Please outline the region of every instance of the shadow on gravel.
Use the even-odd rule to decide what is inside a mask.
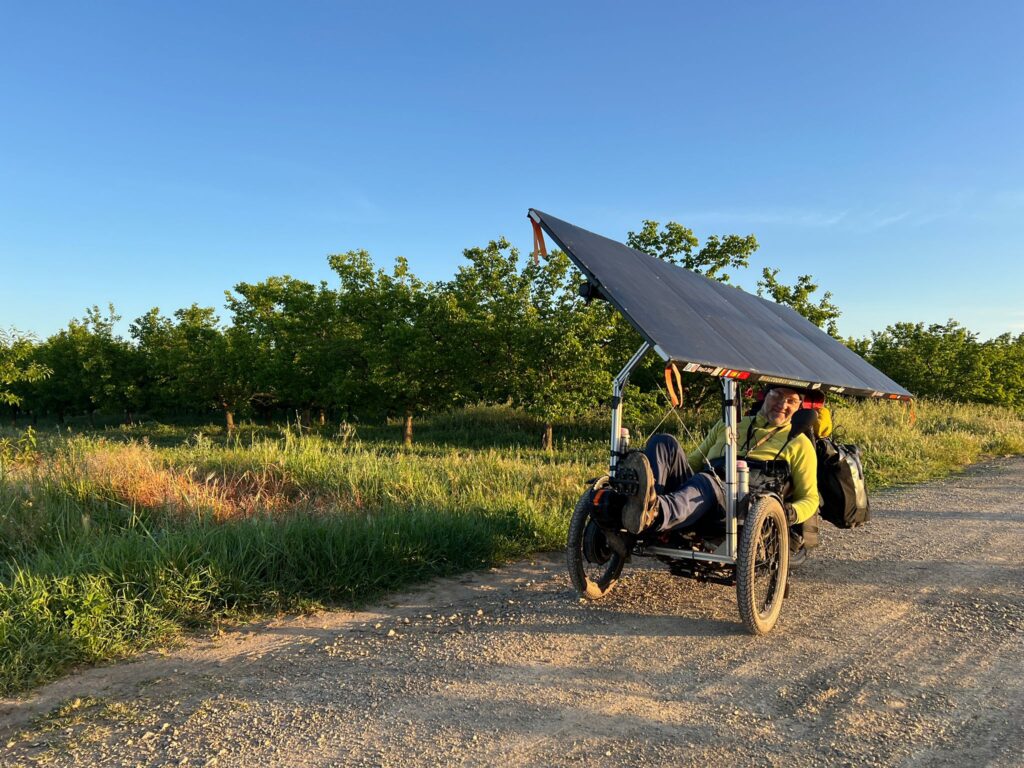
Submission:
[[[930,587],[947,590],[951,582],[967,587],[1024,583],[1024,569],[1020,565],[985,562],[954,562],[939,560],[894,560],[871,559],[867,560],[824,560],[798,572],[793,580],[794,588],[804,585],[827,586],[831,584],[853,585],[858,584],[869,586],[912,585],[918,588]]]
[[[887,516],[897,519],[902,518],[915,518],[931,520],[947,520],[1016,523],[1024,522],[1024,513],[973,511],[943,510],[902,510],[894,512],[886,512]]]
[[[510,625],[497,625],[485,627],[488,633],[515,633],[565,635],[577,635],[595,638],[600,637],[659,637],[674,638],[697,637],[747,636],[739,620],[732,622],[697,616],[687,617],[683,608],[678,614],[654,613],[640,613],[621,610],[616,610],[614,606],[580,607],[578,615],[573,612],[571,606],[565,611],[570,621],[566,623],[532,622]]]
[[[327,628],[307,626],[290,626],[263,626],[258,628],[259,634],[275,635],[323,640],[335,640],[340,634],[353,631],[354,626],[331,627]]]
[[[240,676],[257,669],[261,663],[261,656],[210,660],[184,659],[173,656],[161,658],[152,654],[129,660],[116,661],[108,666],[92,667],[49,684],[19,698],[0,698],[0,743],[33,722],[46,724],[60,721],[59,710],[69,702],[82,697],[95,702],[98,711],[112,704],[130,703],[146,695],[149,690],[158,691],[183,679],[188,679],[189,689],[187,693],[179,693],[178,697],[185,707],[223,690],[223,681],[226,676]],[[1,757],[0,765],[7,765]]]
[[[525,752],[543,751],[543,742],[568,736],[575,748],[579,739],[581,764],[592,764],[594,745],[606,739],[621,739],[633,736],[641,742],[635,746],[642,751],[645,741],[657,744],[719,743],[728,736],[725,723],[695,723],[691,703],[679,704],[670,700],[658,702],[662,705],[642,710],[640,702],[624,696],[621,684],[614,680],[602,680],[587,669],[584,674],[573,674],[574,670],[545,665],[519,665],[502,670],[507,677],[516,681],[517,687],[525,686],[554,703],[539,703],[536,697],[524,697],[515,690],[504,687],[477,690],[478,695],[454,695],[449,692],[429,698],[424,721],[428,727],[433,719],[450,728],[452,724],[444,715],[453,711],[471,711],[475,715],[462,726],[467,742],[480,732],[478,723],[488,723],[488,729],[501,733],[504,740],[526,741]],[[496,754],[487,764],[503,764]],[[624,674],[624,680],[635,681],[635,674]],[[578,694],[569,704],[565,694]],[[528,755],[538,761],[542,754]]]

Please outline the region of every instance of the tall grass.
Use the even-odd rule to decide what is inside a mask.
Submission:
[[[47,433],[27,440],[23,434],[0,432],[0,692],[14,692],[52,677],[71,664],[116,658],[166,640],[175,633],[223,619],[325,603],[357,605],[422,579],[496,563],[534,551],[563,545],[568,514],[585,481],[604,469],[606,422],[600,417],[557,430],[562,439],[553,453],[539,451],[539,425],[509,409],[489,408],[447,414],[422,424],[414,447],[403,449],[384,429],[303,435],[284,427],[248,427],[229,441],[214,427],[199,430],[159,425],[86,434]],[[1024,453],[1024,420],[995,408],[921,402],[915,426],[899,406],[864,403],[838,406],[835,419],[845,439],[863,446],[873,487],[932,478],[976,460],[982,454]],[[690,446],[707,418],[705,413],[682,438]]]
[[[853,442],[862,448],[869,486],[876,489],[900,484],[920,482],[943,476],[975,462],[983,456],[1024,455],[1024,416],[1011,410],[994,406],[922,400],[913,407],[885,402],[846,401],[832,408],[838,438],[843,442]]]

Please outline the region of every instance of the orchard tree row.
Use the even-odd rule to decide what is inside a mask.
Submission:
[[[305,423],[400,417],[405,442],[411,441],[415,415],[471,403],[507,403],[525,410],[544,424],[543,444],[552,446],[552,423],[585,414],[608,397],[611,377],[641,342],[634,330],[604,301],[585,302],[576,291],[582,279],[564,254],[557,251],[539,261],[523,257],[502,238],[464,252],[465,261],[451,281],[425,282],[415,277],[405,259],[398,258],[390,270],[377,269],[366,251],[353,251],[328,257],[336,279],[315,284],[283,275],[238,285],[226,294],[226,317],[211,307],[189,306],[168,316],[155,308],[131,322],[127,340],[116,333],[119,316],[95,307],[57,333],[38,343],[10,333],[0,337],[0,398],[11,413],[64,420],[70,416],[116,414],[129,422],[139,417],[206,416],[218,409],[230,433],[240,415],[294,414]],[[1024,402],[1024,383],[1005,380],[993,390],[994,355],[1021,360],[1024,340],[1005,337],[984,344],[952,322],[945,327],[895,326],[869,340],[849,342],[862,354],[914,392]],[[629,245],[727,283],[731,271],[746,269],[758,243],[753,236],[712,236],[701,246],[692,231],[676,223],[645,222],[640,231],[628,233]],[[778,270],[764,269],[757,291],[792,307],[835,336],[838,311],[827,292],[816,301],[814,280],[805,274],[791,287],[779,281]],[[653,405],[658,398],[659,362],[650,356],[647,367],[634,374],[633,406]],[[689,403],[705,401],[713,391],[702,378],[689,381]],[[970,389],[952,387],[954,369],[957,382],[971,381]]]
[[[884,331],[871,333],[871,338],[847,341],[848,345],[889,376],[918,396],[941,398],[954,401],[998,404],[1019,410],[1024,408],[1024,332],[1015,336],[1007,333],[985,341],[950,318],[945,324],[931,324],[903,322],[889,326]]]
[[[551,445],[551,423],[588,412],[608,396],[611,375],[641,342],[633,330],[604,302],[587,303],[577,294],[581,278],[564,254],[556,251],[543,260],[524,258],[502,238],[464,251],[465,261],[452,280],[432,283],[419,280],[400,257],[389,270],[378,269],[364,250],[328,257],[337,280],[315,284],[284,275],[238,285],[226,294],[226,315],[196,304],[167,315],[155,308],[130,323],[129,339],[117,335],[118,315],[94,308],[46,340],[34,344],[14,336],[4,341],[0,387],[12,409],[61,421],[74,415],[116,414],[128,420],[221,412],[230,432],[238,415],[296,414],[306,422],[397,417],[403,420],[405,441],[411,440],[415,414],[478,402],[507,403],[525,410],[544,424],[544,444]],[[728,282],[727,270],[745,268],[758,243],[753,236],[709,237],[702,247],[691,231],[671,221],[663,228],[650,220],[629,236],[632,246]],[[653,401],[657,369],[654,363],[646,375],[647,402]],[[780,288],[772,273],[768,289]]]
[[[337,282],[315,284],[283,275],[237,285],[227,296],[228,323],[212,308],[193,305],[166,316],[155,308],[130,323],[130,339],[114,332],[120,317],[94,308],[45,341],[32,345],[20,339],[8,357],[25,375],[3,387],[21,411],[62,421],[69,416],[117,413],[130,422],[142,415],[152,418],[221,411],[230,433],[239,414],[296,414],[305,422],[400,417],[404,424],[404,440],[411,441],[415,414],[471,402],[510,402],[548,422],[586,411],[606,388],[609,346],[629,333],[603,303],[585,305],[575,294],[568,258],[558,252],[535,265],[502,240],[465,251],[468,262],[449,283],[425,283],[414,276],[403,258],[389,270],[376,269],[365,250],[330,256]]]

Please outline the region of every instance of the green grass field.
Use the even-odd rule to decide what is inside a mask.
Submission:
[[[399,446],[397,428],[364,428],[354,435],[298,434],[287,428],[246,427],[228,442],[217,428],[150,426],[77,434],[0,431],[0,693],[16,692],[51,678],[73,665],[117,658],[166,641],[184,631],[269,612],[303,610],[326,604],[358,605],[430,577],[493,565],[531,552],[563,547],[569,512],[588,478],[602,473],[606,463],[606,421],[600,414],[583,423],[556,426],[556,451],[538,451],[539,424],[503,408],[473,408],[423,422],[412,449]],[[835,419],[846,440],[863,446],[872,487],[936,478],[989,454],[1024,454],[1024,419],[999,408],[919,403],[917,424],[910,426],[908,411],[899,405],[867,403],[839,405]],[[697,437],[715,414],[689,425]]]

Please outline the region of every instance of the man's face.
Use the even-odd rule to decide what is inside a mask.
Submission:
[[[802,402],[802,396],[794,390],[786,388],[773,388],[767,394],[761,409],[761,414],[775,427],[786,424],[800,407]]]

